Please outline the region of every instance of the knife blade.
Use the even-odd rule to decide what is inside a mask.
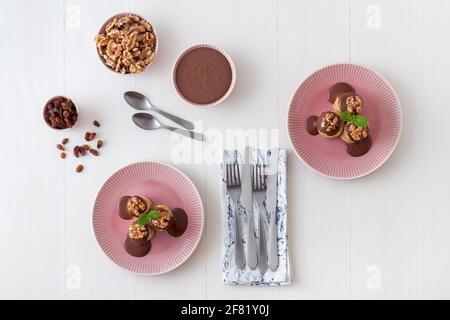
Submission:
[[[269,228],[268,261],[268,265],[271,270],[274,271],[278,268],[278,253],[277,240],[278,240],[276,219],[277,197],[278,164],[278,156],[279,152],[278,148],[276,148],[271,150],[270,168],[269,169],[270,174],[268,177],[268,183],[266,197],[266,208],[269,218]]]
[[[256,269],[257,265],[257,251],[255,233],[254,224],[253,207],[252,184],[252,156],[251,149],[248,145],[245,150],[244,157],[244,162],[242,166],[242,178],[241,182],[242,186],[242,204],[246,210],[248,223],[247,244],[247,263],[251,270]]]

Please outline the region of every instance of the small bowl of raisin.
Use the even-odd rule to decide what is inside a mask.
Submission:
[[[74,126],[78,119],[78,113],[77,109],[75,105],[71,99],[63,96],[57,96],[52,98],[45,104],[43,112],[44,119],[48,126],[54,129],[59,130],[68,129]]]

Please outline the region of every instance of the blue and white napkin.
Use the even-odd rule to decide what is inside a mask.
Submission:
[[[234,260],[234,207],[230,197],[227,192],[226,183],[226,178],[224,170],[224,164],[229,163],[243,163],[243,153],[234,150],[230,151],[226,150],[224,153],[221,173],[223,237],[223,259],[222,263],[223,279],[225,284],[246,285],[281,285],[290,284],[292,279],[291,268],[288,250],[287,219],[287,194],[286,190],[287,186],[286,179],[287,157],[286,150],[280,148],[278,159],[277,207],[276,214],[277,218],[278,244],[278,253],[279,265],[277,271],[272,271],[268,268],[263,275],[258,269],[252,270],[246,265],[242,271],[236,268]],[[242,236],[244,240],[247,239],[248,225],[246,213],[239,200],[238,203],[238,218],[241,224]],[[253,163],[259,162],[267,164],[270,163],[270,151],[260,150],[253,150]],[[256,229],[258,226],[257,220],[259,216],[259,209],[254,201],[253,208]],[[245,242],[244,249],[247,258]],[[255,234],[259,234],[258,229]]]

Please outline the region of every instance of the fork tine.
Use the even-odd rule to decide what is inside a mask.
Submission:
[[[253,188],[254,190],[258,190],[258,177],[257,166],[255,163],[252,167],[253,177],[252,176],[253,180],[252,178]]]
[[[236,184],[236,179],[235,168],[235,164],[233,164],[231,165],[232,181],[232,185],[235,186]]]
[[[241,181],[239,168],[239,164],[237,162],[236,165],[235,164],[237,171],[237,184],[240,185],[241,185]]]
[[[227,164],[227,184],[228,186],[232,186],[233,184],[233,175],[232,168],[231,164]]]
[[[264,189],[267,190],[268,177],[267,173],[267,169],[265,166],[264,169],[263,177],[264,183]]]
[[[264,189],[268,190],[267,189],[268,179],[267,168],[265,168],[264,173]]]
[[[259,180],[258,165],[256,165],[258,164],[254,165],[254,184],[255,190],[259,190]]]
[[[258,190],[261,190],[262,188],[261,170],[261,166],[258,162],[257,169],[258,167]]]
[[[252,186],[253,190],[256,190],[256,166],[254,165],[252,165]]]
[[[259,190],[262,190],[263,188],[263,182],[262,169],[261,164],[258,164],[259,174],[258,173],[259,181]]]

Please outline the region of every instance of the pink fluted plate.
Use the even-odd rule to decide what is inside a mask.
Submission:
[[[312,74],[302,83],[293,96],[288,113],[287,123],[290,140],[295,151],[304,164],[323,176],[339,179],[355,179],[366,175],[376,170],[388,159],[394,150],[399,140],[402,123],[401,106],[396,94],[388,82],[379,74],[363,66],[351,64],[336,64],[321,69]],[[368,153],[360,157],[352,157],[346,151],[345,143],[339,139],[326,139],[320,136],[311,136],[306,132],[304,124],[307,117],[311,115],[319,115],[324,111],[330,111],[332,106],[327,99],[328,89],[334,84],[340,82],[346,82],[352,85],[357,93],[362,97],[364,104],[362,115],[369,119],[369,127],[372,140],[372,146]]]
[[[204,213],[201,198],[195,186],[187,176],[177,169],[167,164],[156,162],[140,162],[125,167],[112,174],[100,189],[94,204],[92,220],[94,234],[101,249],[110,260],[126,270],[142,275],[155,275],[169,272],[184,263],[194,251],[200,241],[204,224]],[[123,247],[122,243],[130,224],[130,220],[122,220],[117,213],[117,204],[120,198],[125,195],[147,195],[156,204],[165,204],[173,208],[179,207],[184,209],[188,216],[188,224],[187,229],[181,237],[177,238],[172,237],[166,232],[158,232],[152,240],[152,249],[145,257],[134,257],[128,254]]]

